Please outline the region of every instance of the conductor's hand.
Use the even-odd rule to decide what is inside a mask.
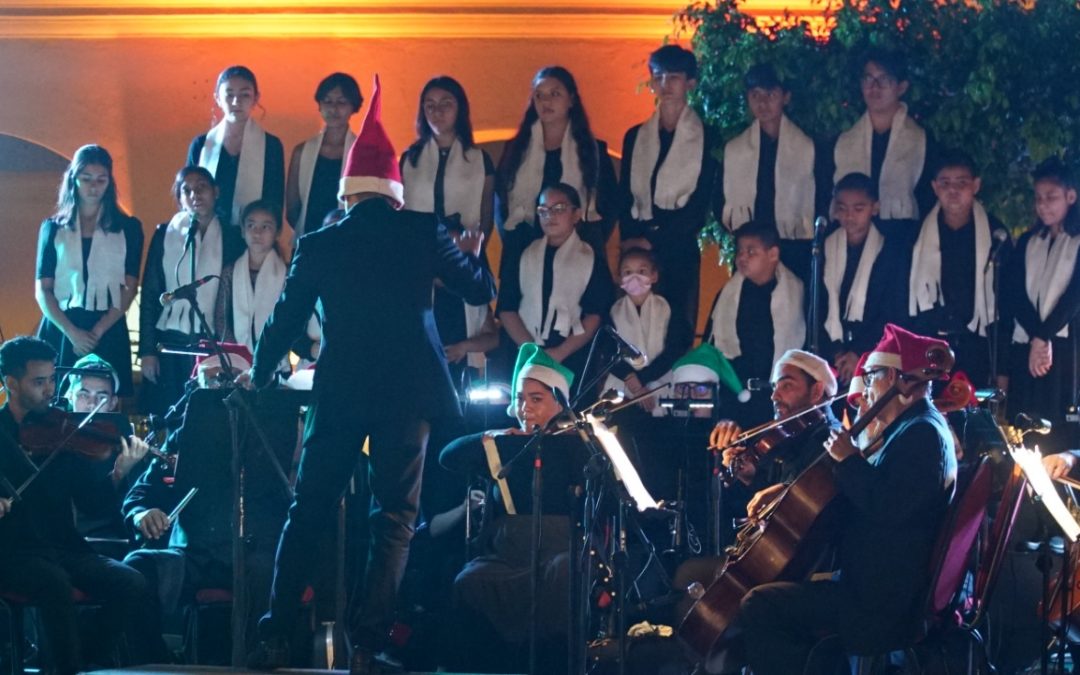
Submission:
[[[159,538],[168,530],[170,526],[167,515],[162,511],[155,508],[143,512],[137,515],[134,520],[134,524],[144,538],[151,540],[155,540]]]
[[[12,500],[8,498],[0,498],[0,518],[2,518],[11,510]]]
[[[710,435],[710,447],[714,449],[720,449],[732,442],[738,436],[742,433],[741,427],[733,421],[729,420],[721,420],[715,426]]]
[[[471,230],[465,229],[457,239],[457,244],[459,248],[463,253],[471,255],[475,257],[479,256],[484,238],[483,232],[479,230]]]
[[[238,374],[235,379],[234,382],[237,386],[246,389],[251,390],[255,388],[254,381],[254,369],[252,368]]]
[[[751,518],[756,518],[763,509],[771,503],[783,491],[786,486],[780,483],[761,490],[756,493],[747,504],[747,515]]]
[[[1042,458],[1043,465],[1051,479],[1059,479],[1068,475],[1076,463],[1076,456],[1068,452],[1049,455]]]

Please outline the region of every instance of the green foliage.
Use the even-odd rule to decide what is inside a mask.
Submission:
[[[787,114],[811,136],[832,140],[864,111],[858,84],[858,60],[869,46],[901,49],[908,57],[910,86],[905,99],[911,112],[942,147],[961,148],[973,156],[982,173],[981,201],[1010,228],[1022,231],[1034,218],[1030,173],[1037,163],[1055,153],[1074,163],[1080,135],[1080,1],[1042,0],[1027,8],[1012,0],[893,0],[828,0],[824,13],[832,28],[827,37],[815,36],[807,19],[789,16],[780,21],[762,20],[741,12],[739,0],[717,0],[692,4],[679,15],[683,26],[693,32],[694,49],[700,62],[699,85],[692,101],[706,122],[717,129],[723,143],[738,134],[749,122],[742,77],[752,64],[770,62],[793,91]],[[705,241],[719,242],[719,226],[713,222],[705,231]],[[713,151],[720,159],[722,145]]]

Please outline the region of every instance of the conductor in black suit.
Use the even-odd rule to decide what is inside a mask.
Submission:
[[[494,281],[478,259],[482,235],[465,237],[460,249],[432,215],[398,210],[403,203],[403,191],[396,155],[380,123],[381,98],[377,77],[373,100],[359,137],[350,152],[338,196],[349,204],[345,220],[300,238],[285,287],[256,347],[253,369],[240,379],[265,388],[293,340],[302,333],[319,299],[323,314],[323,344],[316,371],[293,502],[278,546],[270,609],[260,624],[261,644],[248,660],[251,667],[270,669],[288,664],[286,640],[297,614],[320,532],[335,524],[335,512],[366,437],[370,437],[368,478],[373,496],[370,518],[371,545],[360,603],[350,626],[354,646],[351,673],[368,673],[393,612],[417,513],[425,449],[431,420],[460,414],[432,311],[432,284],[435,277],[470,304],[483,305],[494,296]]]

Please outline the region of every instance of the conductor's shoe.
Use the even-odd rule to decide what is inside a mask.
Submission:
[[[289,665],[289,649],[287,641],[282,638],[268,638],[260,641],[253,651],[248,655],[247,662],[248,669],[270,671]]]

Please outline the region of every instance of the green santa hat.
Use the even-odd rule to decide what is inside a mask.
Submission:
[[[513,373],[512,384],[512,400],[510,405],[509,414],[513,416],[516,396],[520,389],[521,381],[526,378],[537,380],[550,387],[559,389],[568,401],[570,396],[570,387],[574,378],[574,374],[571,370],[560,364],[551,357],[538,345],[534,343],[525,343],[520,346]]]
[[[111,364],[96,354],[90,353],[77,360],[73,365],[68,377],[73,384],[76,379],[84,377],[98,377],[109,380],[113,383],[114,394],[118,392],[120,386],[118,374]]]
[[[673,383],[695,382],[702,383],[722,383],[738,396],[739,402],[746,402],[750,397],[750,393],[743,386],[730,363],[712,343],[703,343],[685,355],[674,363],[672,370]]]

